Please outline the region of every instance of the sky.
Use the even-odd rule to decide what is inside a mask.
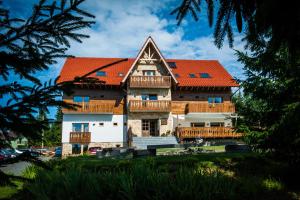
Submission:
[[[239,34],[235,31],[235,36],[234,49],[230,49],[226,40],[221,50],[216,48],[213,42],[213,28],[209,27],[207,18],[205,1],[203,1],[201,6],[202,10],[199,16],[199,21],[196,22],[191,16],[187,16],[181,25],[177,26],[176,15],[170,15],[170,12],[180,4],[182,0],[167,0],[163,1],[157,0],[87,0],[82,4],[81,8],[96,16],[95,23],[92,28],[79,31],[90,36],[81,43],[71,42],[71,47],[68,51],[69,54],[82,57],[118,57],[133,58],[137,56],[139,50],[142,46],[148,36],[152,36],[165,58],[190,59],[203,59],[218,60],[232,76],[240,79],[244,79],[242,64],[236,61],[235,50],[242,50],[244,45]],[[11,14],[17,17],[27,17],[32,11],[32,6],[38,0],[4,0],[4,6],[9,8]],[[61,59],[47,71],[35,75],[45,82],[50,78],[55,79],[59,74],[65,60]],[[53,116],[54,111],[52,108],[50,115]],[[15,76],[10,79],[15,79]]]

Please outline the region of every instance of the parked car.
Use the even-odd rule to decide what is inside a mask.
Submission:
[[[5,156],[1,154],[1,151],[0,154],[0,162],[4,160],[5,160]]]
[[[1,149],[0,152],[2,156],[4,156],[5,159],[12,158],[16,157],[17,154],[12,150],[7,148],[5,149]]]
[[[55,150],[55,155],[53,156],[57,157],[61,157],[62,155],[62,147],[56,147]]]
[[[90,155],[96,155],[96,152],[102,150],[102,148],[100,147],[90,147],[89,150],[88,150]]]

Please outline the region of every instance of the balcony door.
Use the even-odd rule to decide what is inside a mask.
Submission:
[[[157,95],[158,94],[143,94],[142,96],[142,100],[158,100]]]
[[[159,136],[158,129],[158,120],[156,119],[145,119],[143,120],[142,121],[142,136]]]

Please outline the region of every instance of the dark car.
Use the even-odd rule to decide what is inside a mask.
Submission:
[[[61,157],[62,155],[62,147],[56,147],[55,150],[55,157]]]
[[[96,155],[96,152],[101,150],[103,148],[99,147],[90,147],[89,150],[89,154],[92,155]]]

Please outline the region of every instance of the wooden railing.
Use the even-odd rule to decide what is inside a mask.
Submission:
[[[171,86],[171,77],[169,76],[131,76],[130,78],[130,82],[129,86],[132,88],[170,88]]]
[[[165,100],[130,100],[129,103],[129,111],[132,112],[170,112],[171,110],[171,101]]]
[[[208,103],[204,102],[206,103],[189,103],[187,108],[187,112],[189,113],[200,112],[225,112],[234,113],[235,111],[235,105],[232,103]]]
[[[63,113],[69,113],[67,114],[75,113],[73,114],[88,113],[113,113],[114,103],[96,102],[89,102],[85,103],[73,103],[78,105],[81,106],[74,109],[76,110],[70,109],[62,109]],[[70,103],[72,103],[71,101]]]
[[[91,133],[89,132],[70,132],[70,143],[90,143],[91,141]]]
[[[234,132],[234,129],[230,127],[178,127],[177,130],[177,137],[181,139],[188,138],[238,138],[242,136],[242,135],[243,134]]]

